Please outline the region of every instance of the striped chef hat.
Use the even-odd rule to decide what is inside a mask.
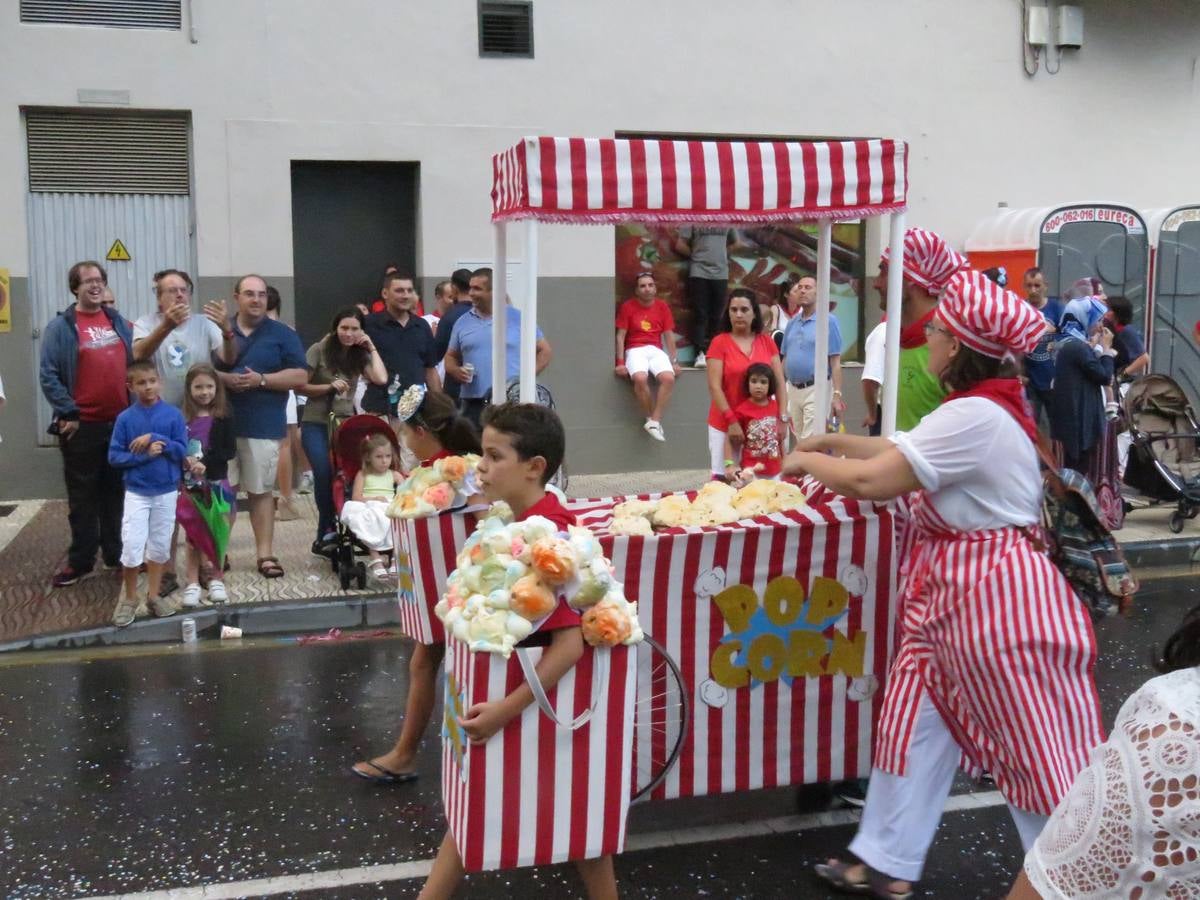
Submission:
[[[968,267],[969,263],[966,257],[954,251],[940,235],[930,231],[913,227],[905,231],[903,255],[904,277],[924,288],[932,294],[939,294],[954,274]],[[885,248],[882,259],[886,263],[889,258],[890,248]]]
[[[979,271],[967,270],[955,274],[944,288],[937,309],[937,316],[964,345],[986,356],[1000,359],[1009,354],[1016,356],[1031,352],[1047,324],[1041,312],[1012,292],[1002,289]]]

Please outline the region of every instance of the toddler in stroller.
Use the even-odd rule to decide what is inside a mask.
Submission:
[[[368,572],[378,580],[385,580],[388,572],[382,555],[392,549],[391,522],[385,512],[401,476],[395,467],[399,459],[398,441],[388,422],[373,415],[355,415],[336,426],[331,444],[335,474],[333,482],[333,498],[338,520],[336,540],[330,550],[332,567],[339,577],[342,588],[347,590],[352,580],[365,589]],[[370,555],[370,566],[355,560],[356,551]]]

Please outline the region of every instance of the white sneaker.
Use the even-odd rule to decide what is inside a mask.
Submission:
[[[309,494],[313,493],[314,485],[313,472],[310,470],[302,473],[299,484],[296,490],[301,494]]]
[[[697,355],[693,364],[695,368],[706,368],[706,355],[702,352]]]
[[[181,605],[186,608],[194,608],[200,606],[201,590],[201,586],[197,583],[192,583],[187,585],[182,596]]]
[[[209,582],[208,591],[208,600],[211,604],[218,605],[225,604],[228,600],[227,592],[223,581],[219,580],[213,580]]]
[[[665,442],[665,435],[662,427],[660,423],[652,419],[647,419],[643,427],[646,432],[654,439],[661,442]]]

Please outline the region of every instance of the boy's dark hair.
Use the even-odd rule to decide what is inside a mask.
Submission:
[[[105,269],[99,262],[92,260],[85,260],[76,263],[70,269],[68,273],[68,281],[70,292],[75,295],[82,283],[82,277],[81,273],[84,268],[97,268],[104,283],[107,287],[107,273]]]
[[[509,436],[519,459],[525,461],[538,456],[544,458],[546,465],[541,484],[546,484],[561,467],[565,453],[565,434],[561,421],[555,412],[547,407],[534,404],[505,403],[487,408],[483,417],[483,424]]]
[[[156,365],[152,359],[143,359],[131,362],[127,367],[127,381],[131,380],[137,375],[143,373],[158,374]]]
[[[1107,304],[1117,323],[1123,327],[1131,324],[1134,317],[1133,308],[1131,303],[1126,296],[1117,295],[1107,297]]]
[[[472,273],[469,269],[460,268],[451,273],[450,281],[459,292],[465,294],[469,289],[469,284]]]
[[[271,285],[267,285],[266,292],[268,296],[267,303],[267,310],[278,313],[281,309],[281,297],[277,289]]]
[[[769,365],[762,363],[753,363],[748,368],[746,372],[743,384],[743,391],[749,396],[749,385],[751,376],[765,377],[769,385],[769,396],[775,396],[777,389],[775,374]]]

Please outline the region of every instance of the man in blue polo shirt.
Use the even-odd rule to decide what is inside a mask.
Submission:
[[[461,385],[460,401],[463,413],[478,425],[485,404],[492,389],[492,313],[493,305],[491,268],[481,268],[472,273],[469,290],[473,306],[454,323],[445,359],[447,380],[456,379]],[[506,371],[508,380],[519,375],[520,351],[520,311],[510,306],[506,310]],[[537,333],[536,356],[536,372],[540,373],[549,365],[553,351],[538,328]],[[504,389],[504,385],[496,387],[500,395]],[[496,399],[503,403],[502,395]]]
[[[366,318],[363,328],[377,348],[387,371],[388,383],[384,385],[369,385],[362,399],[363,410],[372,414],[394,416],[394,401],[413,384],[424,384],[431,390],[440,390],[441,383],[436,368],[438,362],[432,328],[417,312],[418,297],[413,277],[399,272],[389,272],[384,278],[382,293],[385,309]]]
[[[824,432],[825,420],[819,421],[815,405],[816,281],[808,275],[799,281],[801,288],[798,312],[790,319],[784,333],[782,350],[787,380],[787,406],[792,428],[798,440],[810,436],[819,431]],[[828,344],[828,367],[833,389],[831,407],[827,414],[840,416],[846,408],[842,400],[842,374],[840,362],[842,342],[838,320],[830,314]]]
[[[245,275],[236,282],[234,289],[237,312],[227,325],[224,336],[232,332],[238,354],[232,365],[226,365],[215,352],[212,360],[230,394],[237,448],[238,487],[248,494],[250,519],[256,542],[258,571],[266,578],[279,578],[285,573],[272,552],[275,515],[272,492],[279,458],[280,440],[287,434],[286,413],[288,393],[305,385],[308,377],[304,349],[297,334],[282,322],[271,319],[267,314],[268,293],[265,280],[258,275]]]

